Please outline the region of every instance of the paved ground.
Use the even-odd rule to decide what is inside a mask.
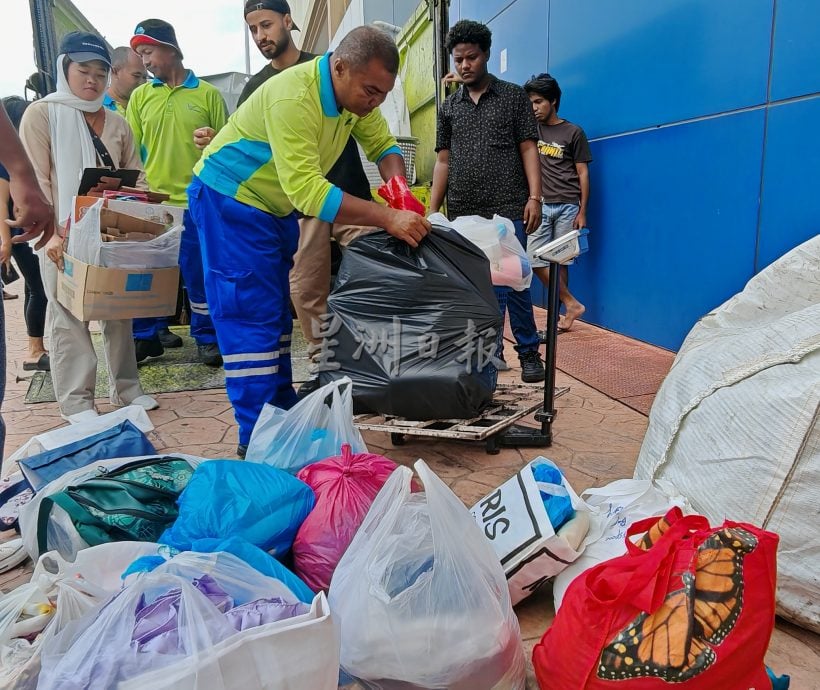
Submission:
[[[559,399],[553,446],[543,452],[561,467],[577,492],[631,475],[647,424],[647,412],[659,384],[672,361],[671,353],[581,323],[576,332],[559,336],[559,365],[580,378],[558,371],[558,385],[570,386],[570,392]],[[421,457],[446,481],[467,505],[471,505],[516,472],[522,465],[540,454],[537,450],[504,449],[495,457],[485,454],[483,445],[410,439],[405,446],[394,448],[384,434],[368,433],[364,436],[371,451],[380,452],[405,465]],[[156,428],[151,437],[159,451],[181,451],[210,458],[233,457],[237,439],[232,412],[224,391],[158,394],[161,409],[149,413]],[[25,405],[23,401],[27,387],[20,364],[25,351],[25,334],[22,319],[22,299],[5,302],[7,312],[8,366],[6,401],[2,410],[8,426],[6,456],[35,434],[63,424],[55,404]],[[820,637],[779,620],[766,662],[777,672],[791,674],[793,690],[820,689]],[[550,589],[546,587],[516,608],[528,654],[554,617]],[[28,567],[0,576],[0,588],[6,590],[25,580]],[[519,373],[513,348],[508,342],[506,357],[515,368],[501,379],[513,381]],[[97,401],[100,413],[112,410],[107,401]],[[18,293],[17,283],[8,289]]]

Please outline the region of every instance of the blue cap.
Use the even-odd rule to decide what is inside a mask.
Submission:
[[[178,43],[173,26],[164,20],[156,19],[148,19],[139,23],[135,29],[134,34],[130,42],[130,46],[134,51],[140,45],[162,45],[174,48],[182,60],[183,55]]]
[[[110,69],[111,65],[111,58],[107,47],[104,41],[98,36],[92,33],[76,31],[68,33],[64,36],[60,44],[59,53],[67,55],[72,61],[80,63],[95,60],[103,61]]]

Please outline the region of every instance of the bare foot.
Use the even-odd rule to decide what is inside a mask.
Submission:
[[[583,315],[585,311],[585,307],[579,302],[575,302],[574,304],[571,304],[566,307],[566,313],[560,316],[558,322],[558,329],[566,332],[571,330],[575,320]]]

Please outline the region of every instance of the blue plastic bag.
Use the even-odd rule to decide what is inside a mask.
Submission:
[[[772,682],[772,686],[773,690],[789,690],[790,684],[790,676],[786,675],[780,676],[776,676],[772,670],[768,667],[766,667],[767,673]]]
[[[532,470],[535,478],[539,485],[539,491],[551,524],[556,532],[567,522],[574,517],[574,510],[568,492],[562,485],[563,477],[559,469],[551,463],[545,460],[541,460],[532,465]]]
[[[126,457],[135,457],[153,455],[157,452],[145,434],[141,431],[129,420],[125,420],[119,425],[106,429],[86,438],[46,451],[19,461],[22,473],[35,492],[66,473],[83,467],[98,461]]]
[[[232,537],[238,537],[278,557],[290,550],[297,531],[314,506],[315,498],[312,489],[305,483],[286,472],[263,464],[226,460],[213,460],[199,465],[178,501],[179,515],[174,524],[164,532],[159,541],[182,551],[191,550],[195,542],[204,539],[226,540]]]

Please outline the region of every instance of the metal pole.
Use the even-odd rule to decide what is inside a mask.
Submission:
[[[41,79],[41,84],[36,85],[38,95],[42,97],[54,91],[56,87],[54,71],[57,55],[57,38],[54,24],[52,0],[30,0],[30,9],[33,32],[35,55],[35,59]]]
[[[245,74],[250,75],[251,74],[250,31],[248,27],[243,23],[244,27],[245,41]]]
[[[551,426],[556,414],[555,403],[556,358],[557,348],[557,327],[560,307],[559,280],[560,264],[550,261],[550,272],[548,288],[548,309],[546,333],[545,369],[546,373],[544,384],[544,403],[542,412],[535,417],[541,421],[542,434],[548,437],[551,444]]]

